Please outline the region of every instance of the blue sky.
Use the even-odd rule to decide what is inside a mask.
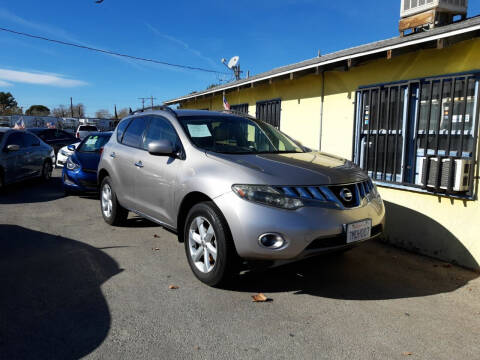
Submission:
[[[237,2],[213,0],[205,1],[104,0],[103,4],[95,5],[93,0],[72,1],[66,0],[26,0],[8,1],[0,0],[0,26],[24,32],[164,61],[206,68],[222,72],[227,70],[220,62],[221,57],[241,56],[241,69],[256,74],[284,65],[315,57],[320,49],[322,54],[398,35],[397,28],[399,16],[400,0],[342,1],[296,0],[246,0]],[[106,108],[113,112],[113,106],[135,108],[140,106],[139,97],[155,96],[159,102],[205,88],[210,84],[219,82],[219,75],[171,68],[163,65],[150,64],[53,44],[0,32],[0,91],[10,91],[24,108],[34,104],[44,104],[51,108],[59,104],[67,104],[70,97],[85,104],[90,115],[100,108]],[[469,16],[480,14],[479,1],[470,1]]]

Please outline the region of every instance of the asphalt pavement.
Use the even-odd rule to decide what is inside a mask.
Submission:
[[[179,244],[174,234],[148,221],[131,215],[125,227],[110,227],[102,220],[98,198],[86,196],[63,196],[59,175],[58,169],[50,182],[29,181],[9,187],[0,197],[0,359],[182,359],[478,359],[480,352],[480,274],[390,247],[378,241],[368,243],[342,255],[329,255],[274,269],[244,273],[226,289],[210,288],[197,281],[188,267],[183,244]],[[261,303],[253,303],[251,296],[261,292],[271,300]]]

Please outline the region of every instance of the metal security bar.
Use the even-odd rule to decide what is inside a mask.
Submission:
[[[369,174],[373,180],[381,183],[404,186],[449,195],[473,197],[473,179],[478,130],[478,116],[479,82],[476,74],[463,74],[455,76],[421,79],[400,83],[388,84],[362,88],[357,91],[355,106],[355,127],[353,155],[355,162]],[[464,164],[472,166],[468,174],[468,187],[465,180],[460,188],[455,182],[460,170],[454,168]]]
[[[256,107],[256,116],[257,118],[266,122],[272,125],[277,128],[280,128],[281,99],[274,99],[273,100],[261,101],[257,102]]]
[[[241,113],[248,114],[248,103],[245,103],[241,104],[231,105],[230,109],[234,111],[240,112]]]

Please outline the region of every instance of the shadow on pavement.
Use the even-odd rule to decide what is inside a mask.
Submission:
[[[0,359],[78,359],[92,352],[104,341],[110,328],[111,319],[109,309],[100,287],[105,282],[122,271],[113,259],[100,250],[77,241],[12,225],[0,225],[0,280],[2,287],[0,298]]]
[[[48,181],[43,181],[39,178],[35,178],[12,184],[6,186],[2,193],[0,193],[0,204],[12,204],[33,203],[46,202],[55,200],[64,197],[61,178],[62,177],[54,176]]]
[[[142,228],[155,227],[159,227],[161,226],[151,221],[144,218],[137,216],[133,216],[135,217],[128,218],[123,226],[125,227],[132,228]]]
[[[476,273],[428,258],[403,251],[377,241],[372,241],[343,254],[332,254],[308,259],[301,262],[262,271],[252,271],[242,275],[230,285],[229,290],[255,293],[260,292],[270,293],[292,291],[296,294],[307,294],[329,298],[351,300],[382,300],[425,296],[451,292],[465,285],[470,281],[478,277]]]

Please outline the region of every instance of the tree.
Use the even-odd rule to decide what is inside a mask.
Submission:
[[[111,115],[107,109],[100,109],[95,113],[95,117],[97,118],[104,119],[110,119],[114,117]]]
[[[59,105],[55,108],[51,112],[53,116],[58,117],[72,117],[72,111],[73,109],[73,117],[81,118],[85,117],[85,106],[81,103],[79,103],[74,105],[71,109],[70,105]]]
[[[46,116],[50,115],[50,110],[48,107],[41,105],[32,105],[25,113],[26,115],[37,116]]]
[[[117,112],[118,119],[120,120],[129,115],[129,113],[130,113],[128,108],[124,108],[122,109]]]
[[[0,114],[3,115],[10,115],[15,114],[19,112],[21,113],[21,109],[18,108],[18,104],[13,96],[10,92],[0,92]]]

